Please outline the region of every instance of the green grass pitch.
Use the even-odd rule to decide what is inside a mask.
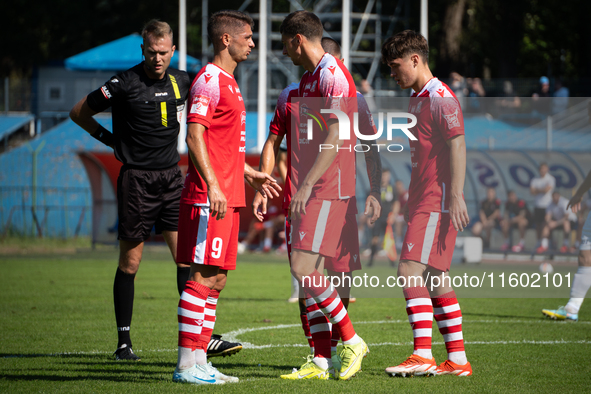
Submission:
[[[591,301],[583,304],[578,323],[545,320],[540,313],[542,308],[554,308],[565,303],[566,298],[486,298],[460,297],[467,354],[475,374],[470,377],[391,378],[383,372],[386,367],[403,361],[412,351],[412,337],[400,289],[391,289],[391,298],[362,298],[359,290],[357,302],[350,306],[350,315],[357,331],[369,344],[371,352],[365,360],[360,373],[350,381],[283,381],[278,376],[302,364],[309,350],[300,328],[297,306],[286,302],[290,292],[290,278],[285,256],[244,255],[239,257],[238,271],[231,273],[219,302],[215,332],[241,341],[246,347],[235,356],[211,359],[220,371],[240,377],[241,383],[206,387],[174,384],[171,380],[176,361],[177,317],[176,269],[164,248],[147,248],[136,281],[132,337],[135,352],[143,358],[139,363],[118,363],[111,357],[117,343],[112,300],[112,284],[116,268],[117,252],[109,247],[97,251],[6,254],[0,256],[0,392],[118,393],[201,392],[299,393],[476,392],[591,392]],[[433,349],[436,360],[441,363],[446,357],[443,341],[434,322]],[[451,270],[479,273],[484,268],[455,266]],[[384,265],[373,270],[395,273]],[[571,267],[562,269],[563,274],[576,271]],[[496,295],[503,295],[503,290],[495,287]],[[510,272],[509,266],[497,268]]]

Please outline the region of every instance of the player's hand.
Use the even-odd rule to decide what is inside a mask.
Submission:
[[[567,206],[567,210],[570,207],[573,213],[576,213],[580,211],[581,209],[581,200],[582,198],[576,194],[570,199],[570,200]]]
[[[253,188],[260,193],[264,193],[268,198],[278,197],[280,196],[279,192],[283,190],[282,189],[274,178],[270,175],[263,172],[257,171],[253,171],[245,175],[245,178],[250,185]]]
[[[373,195],[369,195],[366,200],[364,213],[368,218],[370,224],[375,223],[381,214],[381,204]]]
[[[267,203],[268,199],[267,200],[266,195],[256,192],[253,201],[252,207],[255,218],[261,222],[263,222],[264,214],[266,214],[267,207]]]
[[[463,198],[457,198],[452,195],[450,201],[449,212],[455,231],[463,231],[470,221],[465,202]]]
[[[208,187],[208,196],[210,204],[211,215],[218,220],[222,220],[224,218],[227,211],[227,201],[225,196],[217,184],[212,186]]]
[[[410,220],[409,213],[408,203],[407,205],[406,203],[403,209],[403,214],[405,222],[408,224]]]
[[[295,193],[291,201],[290,206],[291,213],[291,217],[299,219],[301,218],[302,214],[306,215],[306,211],[305,207],[309,198],[311,194],[312,189],[307,187],[303,187]]]

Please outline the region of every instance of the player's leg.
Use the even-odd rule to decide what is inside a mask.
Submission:
[[[582,232],[581,243],[579,247],[579,254],[578,258],[579,266],[574,278],[569,301],[565,307],[560,307],[555,310],[544,309],[541,313],[553,319],[578,321],[578,313],[591,284],[591,214],[589,214]]]
[[[511,223],[511,219],[503,218],[500,222],[500,226],[503,238],[503,243],[501,247],[502,252],[503,251],[507,251],[509,248],[511,244],[510,235]]]
[[[191,262],[190,278],[187,282],[179,302],[178,311],[179,334],[177,367],[173,375],[173,381],[198,384],[223,383],[223,380],[217,378],[216,373],[208,366],[206,354],[210,336],[214,325],[210,314],[205,309],[212,309],[212,304],[217,304],[217,300],[214,289],[219,279],[220,269],[225,263],[225,256],[230,244],[229,240],[232,228],[233,216],[229,211],[223,220],[212,219],[208,207],[197,207],[186,204],[181,204],[179,219],[179,231],[177,257],[178,262]],[[234,243],[232,249],[235,256],[237,247]]]
[[[406,235],[397,275],[403,283],[403,292],[406,302],[406,309],[413,334],[413,340],[414,346],[412,355],[400,364],[386,368],[386,373],[396,376],[434,375],[437,365],[431,353],[433,309],[431,300],[423,279],[423,275],[426,269],[426,265],[416,261],[401,259],[409,255],[404,249],[408,250],[409,241],[413,240],[413,235],[416,231],[416,219],[409,228]],[[412,249],[422,246],[411,241]]]
[[[413,334],[414,346],[412,355],[400,364],[386,368],[386,373],[396,376],[431,375],[435,373],[437,365],[431,353],[433,309],[431,299],[424,282],[423,276],[426,270],[428,262],[428,257],[434,241],[439,217],[439,213],[413,213],[410,219],[402,246],[400,261],[398,268],[398,276],[403,288],[403,292],[406,302],[406,309]]]
[[[571,234],[571,230],[572,228],[570,220],[566,216],[563,220],[563,244],[560,249],[561,254],[562,253],[568,253],[569,251],[570,242]]]
[[[434,316],[440,332],[443,337],[448,355],[447,360],[437,367],[437,374],[450,374],[460,376],[468,376],[472,374],[471,366],[466,357],[463,338],[461,310],[448,273],[450,267],[457,236],[457,232],[454,228],[449,214],[441,214],[435,235],[434,242],[429,255],[429,265],[426,272],[430,279],[428,286],[433,306]]]
[[[527,218],[525,217],[520,216],[516,218],[515,226],[517,227],[519,234],[519,238],[520,236],[519,242],[515,245],[513,247],[513,251],[516,252],[520,252],[524,249],[525,243],[525,235],[529,222]]]
[[[176,257],[178,237],[178,231],[168,231],[164,230],[162,234],[171,252],[172,257],[176,264],[177,268],[177,289],[180,296],[190,275],[190,264],[176,262]]]
[[[536,251],[538,253],[542,253],[546,252],[549,248],[549,240],[552,230],[557,227],[557,222],[552,220],[550,220],[543,225],[541,233],[541,241],[540,245]]]

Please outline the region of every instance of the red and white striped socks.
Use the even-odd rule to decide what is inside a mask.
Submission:
[[[202,341],[202,336],[205,326],[205,331],[210,330],[210,336],[213,329],[213,323],[210,316],[206,317],[205,309],[208,298],[211,291],[208,287],[193,281],[187,281],[185,289],[182,294],[179,302],[178,311],[179,335],[178,345],[179,347],[179,354],[177,368],[183,370],[190,368],[199,362],[205,364],[206,362],[206,351],[208,343]],[[213,320],[215,321],[215,310]]]
[[[464,345],[462,329],[462,314],[454,291],[453,290],[438,297],[433,298],[434,316],[439,328],[440,332],[443,336],[448,354],[448,359],[456,364],[463,365],[467,363],[467,360]]]
[[[413,332],[414,344],[414,350],[413,354],[429,359],[433,357],[431,352],[432,338],[433,307],[428,290],[424,287],[411,287],[403,291],[406,301],[406,309],[411,327]]]

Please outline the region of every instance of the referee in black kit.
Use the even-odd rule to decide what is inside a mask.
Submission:
[[[181,116],[190,88],[190,79],[187,73],[168,67],[175,50],[172,30],[167,22],[152,20],[142,30],[143,44],[141,48],[145,61],[113,77],[100,88],[90,93],[76,104],[70,113],[71,119],[96,139],[114,149],[115,156],[123,164],[118,178],[117,191],[119,223],[118,234],[120,253],[113,291],[118,340],[115,356],[117,360],[139,360],[138,356],[133,352],[130,331],[133,309],[134,281],[142,256],[144,241],[149,238],[151,230],[155,225],[156,232],[162,234],[176,262],[179,205],[183,181],[178,163],[180,159],[177,149],[177,143]],[[112,107],[113,134],[101,126],[92,116],[103,111]],[[181,294],[189,275],[190,265],[177,264],[177,286]],[[242,346],[224,341],[222,345],[217,344],[218,352],[228,350],[223,355],[238,352]]]

